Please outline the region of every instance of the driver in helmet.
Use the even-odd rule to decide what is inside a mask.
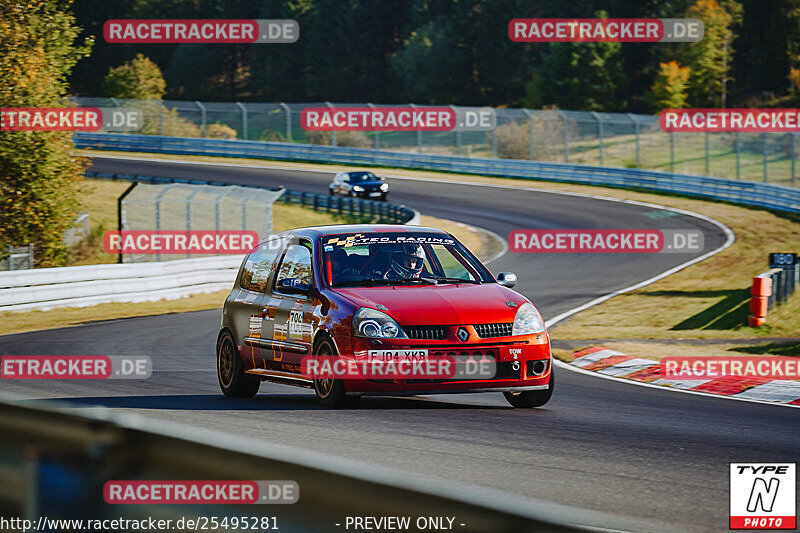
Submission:
[[[396,279],[419,278],[422,272],[425,258],[425,254],[422,246],[418,244],[401,244],[397,250],[391,253],[391,261],[390,266],[384,277],[386,279]]]

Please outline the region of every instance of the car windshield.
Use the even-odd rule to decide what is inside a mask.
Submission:
[[[349,175],[349,181],[352,183],[368,181],[380,181],[380,178],[375,175],[371,172],[350,172]]]
[[[493,281],[491,275],[475,256],[458,241],[448,234],[427,232],[376,232],[333,235],[326,236],[321,239],[324,272],[330,285],[337,286],[412,285],[466,283],[479,284]]]

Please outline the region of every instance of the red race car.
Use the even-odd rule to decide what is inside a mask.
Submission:
[[[365,394],[393,395],[501,391],[513,407],[539,407],[550,401],[554,385],[549,337],[539,312],[529,300],[511,289],[516,283],[516,275],[501,272],[495,280],[485,266],[451,234],[431,228],[395,225],[344,225],[302,228],[279,234],[259,244],[244,260],[231,293],[225,301],[216,349],[219,383],[226,397],[251,397],[257,393],[262,380],[313,388],[322,404],[330,407],[354,400]]]

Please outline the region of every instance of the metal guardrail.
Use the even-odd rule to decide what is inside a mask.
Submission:
[[[402,205],[357,198],[333,196],[290,189],[286,189],[278,202],[298,204],[318,211],[341,214],[350,216],[376,218],[378,222],[417,225],[419,224],[419,212]],[[135,175],[130,174],[86,172],[85,177],[90,178],[129,181],[150,184],[179,184],[225,186],[231,184],[217,181]],[[255,185],[246,185],[250,187],[277,191],[281,189],[272,187]]]
[[[268,142],[96,133],[79,132],[74,137],[76,148],[171,154],[253,158],[380,166],[434,170],[501,177],[531,179],[652,190],[689,195],[795,213],[800,213],[800,189],[773,184],[634,169],[587,166],[519,160],[478,158],[384,151],[369,149]]]
[[[0,312],[39,309],[45,310],[58,307],[95,305],[99,303],[152,301],[170,297],[174,298],[230,288],[235,280],[243,255],[229,255],[146,263],[93,265],[0,272]]]
[[[87,520],[165,518],[211,516],[275,517],[279,531],[342,531],[347,516],[390,516],[455,517],[454,529],[476,532],[576,531],[569,523],[598,523],[598,519],[567,515],[571,508],[539,502],[488,488],[464,487],[440,481],[362,465],[312,452],[214,432],[127,415],[112,415],[106,410],[76,414],[76,410],[27,401],[0,399],[0,477],[4,482],[0,495],[1,515],[21,517],[37,523],[39,518]],[[293,480],[299,485],[299,501],[286,505],[107,505],[102,496],[105,481],[133,479],[174,480]],[[635,528],[636,522],[628,520],[623,529]]]

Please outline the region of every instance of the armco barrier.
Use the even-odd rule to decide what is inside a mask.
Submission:
[[[230,255],[147,263],[93,265],[0,272],[0,312],[51,308],[69,306],[84,306],[115,302],[140,302],[179,297],[231,288],[242,259],[242,255]]]
[[[174,154],[256,158],[287,160],[424,169],[502,177],[535,179],[562,182],[573,182],[616,187],[637,188],[683,194],[761,207],[785,212],[800,213],[800,189],[774,184],[660,172],[650,170],[574,165],[523,160],[476,158],[415,153],[393,152],[369,149],[287,143],[100,133],[77,132],[73,138],[77,148]]]
[[[370,516],[452,517],[456,520],[451,529],[476,532],[577,531],[577,527],[564,524],[596,525],[619,530],[636,530],[637,522],[629,520],[614,525],[607,516],[537,501],[486,488],[470,487],[369,467],[316,453],[241,437],[232,439],[229,435],[126,415],[112,415],[107,411],[75,410],[0,399],[0,476],[4,481],[0,502],[3,516],[23,517],[37,523],[40,519],[107,520],[173,519],[203,517],[260,517],[274,517],[278,527],[258,527],[257,531],[345,531],[345,517]],[[102,487],[107,480],[285,480],[297,482],[300,499],[292,505],[105,505]],[[84,527],[59,528],[39,527],[39,531],[84,531],[101,529]],[[170,531],[195,529],[171,527]],[[433,529],[411,527],[407,531]],[[211,532],[225,528],[207,527]]]
[[[766,321],[767,313],[774,305],[784,303],[796,291],[800,282],[800,263],[796,263],[790,268],[773,268],[754,277],[751,290],[750,315],[749,326],[756,327],[763,325]]]

